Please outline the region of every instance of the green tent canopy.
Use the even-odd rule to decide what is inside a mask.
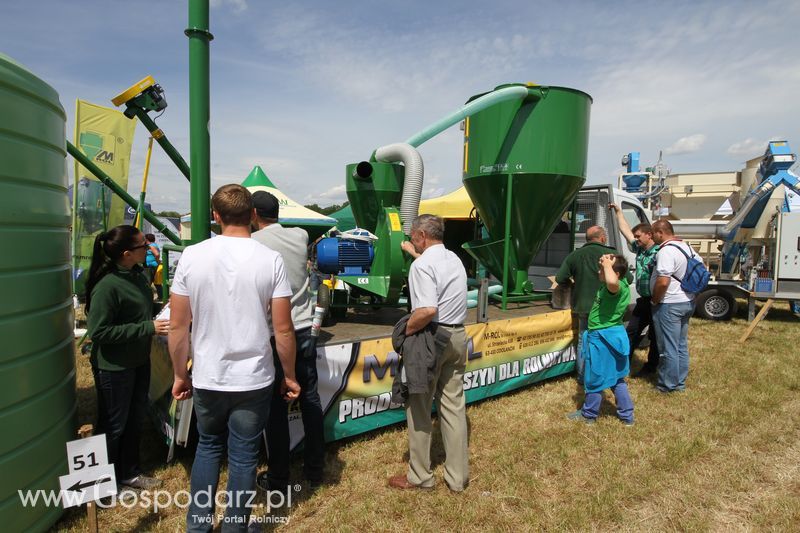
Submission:
[[[313,242],[338,223],[336,219],[323,215],[305,207],[291,199],[278,189],[259,166],[255,166],[251,172],[241,184],[252,193],[263,190],[272,194],[277,198],[280,206],[279,211],[279,224],[288,227],[299,227],[305,230],[309,236],[309,242]]]
[[[335,212],[330,214],[330,217],[334,218],[337,222],[336,226],[339,231],[345,231],[356,228],[356,224],[351,206],[348,205]]]

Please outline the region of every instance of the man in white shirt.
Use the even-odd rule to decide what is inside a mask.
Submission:
[[[663,219],[652,223],[653,239],[659,248],[656,258],[656,264],[650,279],[653,316],[660,356],[657,371],[657,390],[666,393],[684,390],[689,368],[688,335],[689,320],[695,309],[694,299],[696,294],[685,292],[681,287],[681,281],[686,272],[687,260],[685,254],[697,256],[696,252],[686,243],[675,236],[673,228],[669,221]]]
[[[412,335],[433,324],[447,329],[451,334],[449,343],[438,362],[432,383],[425,394],[409,394],[406,406],[409,440],[409,467],[406,475],[393,476],[389,480],[390,487],[404,489],[420,488],[429,489],[435,485],[431,468],[430,449],[432,428],[431,411],[433,400],[436,399],[446,457],[445,464],[445,481],[452,491],[463,492],[469,477],[467,434],[463,380],[466,363],[466,335],[464,327],[467,299],[466,272],[459,258],[442,244],[444,224],[441,218],[425,214],[417,217],[411,227],[411,242],[403,242],[403,249],[415,258],[409,272],[409,287],[412,312],[406,327],[406,335]]]
[[[272,318],[278,353],[285,377],[278,385],[288,399],[297,399],[300,389],[294,378],[295,341],[291,318],[291,292],[281,256],[249,238],[254,212],[251,195],[243,186],[232,184],[221,187],[212,197],[213,217],[223,230],[221,235],[186,248],[181,257],[171,289],[169,346],[174,372],[173,396],[180,401],[193,396],[199,439],[191,475],[191,501],[187,517],[187,531],[211,531],[220,463],[227,442],[228,459],[227,507],[222,527],[245,530],[254,504],[256,468],[261,436],[268,414],[275,372],[270,344]],[[190,323],[191,327],[192,376],[188,372]]]

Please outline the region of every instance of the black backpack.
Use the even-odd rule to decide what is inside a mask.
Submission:
[[[679,246],[669,243],[664,246],[672,246],[676,248],[685,256],[687,261],[686,270],[683,279],[679,279],[673,274],[673,278],[680,282],[681,289],[685,292],[697,294],[705,290],[708,285],[711,275],[702,262],[696,258],[693,249],[691,257]]]

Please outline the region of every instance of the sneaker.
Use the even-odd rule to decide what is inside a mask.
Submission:
[[[132,478],[120,481],[120,483],[125,486],[136,489],[145,490],[149,490],[162,486],[162,481],[158,479],[141,475],[139,475]]]
[[[588,418],[583,415],[581,410],[577,410],[573,412],[566,415],[567,419],[574,421],[581,421],[588,425],[595,424],[596,420],[591,418]]]
[[[626,420],[624,420],[620,419],[620,420],[624,426],[629,427],[631,427],[635,425],[635,423],[634,419]]]

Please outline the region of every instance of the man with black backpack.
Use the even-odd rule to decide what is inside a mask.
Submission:
[[[656,265],[650,279],[653,316],[659,350],[659,361],[657,369],[657,390],[666,393],[684,390],[689,368],[688,335],[689,320],[695,309],[694,301],[696,294],[704,289],[708,282],[709,273],[703,265],[698,254],[689,245],[675,236],[672,225],[666,220],[658,220],[652,224],[653,239],[660,247],[656,257]]]

